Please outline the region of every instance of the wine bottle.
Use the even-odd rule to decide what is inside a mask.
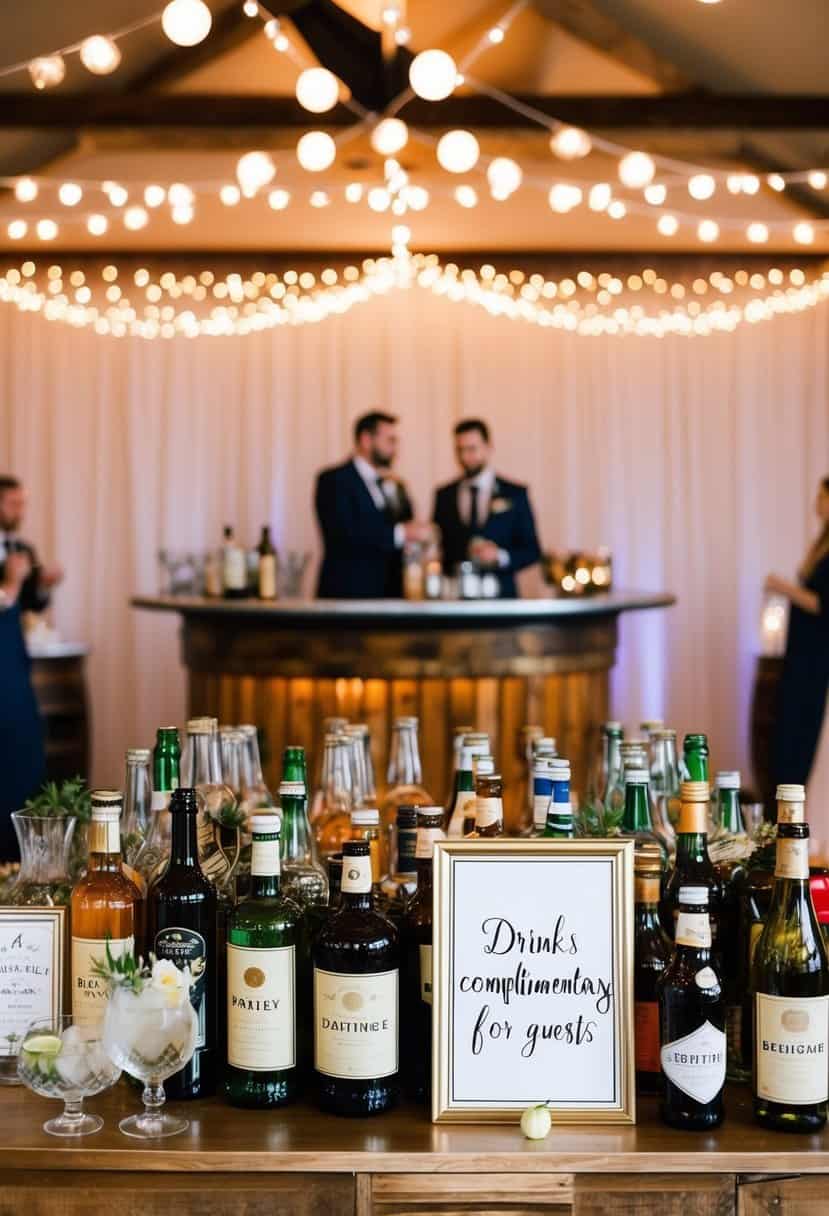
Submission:
[[[432,1029],[433,853],[435,841],[444,839],[442,807],[418,809],[416,854],[417,874],[417,889],[407,908],[401,931],[402,949],[403,1031],[406,1050],[404,1057],[404,1084],[409,1097],[416,1101],[428,1100],[431,1093]]]
[[[481,756],[474,759],[475,786],[474,819],[464,823],[464,835],[470,837],[491,838],[504,836],[503,786],[501,775],[495,772],[494,759],[490,756]]]
[[[665,1080],[664,1094],[660,1107],[661,1118],[669,1125],[691,1130],[706,1130],[719,1126],[724,1116],[722,1095],[726,1064],[725,1006],[720,979],[713,965],[711,928],[708,912],[709,892],[706,886],[682,886],[678,896],[679,912],[677,920],[674,951],[669,965],[658,981],[661,1047],[660,1060]]]
[[[343,875],[340,907],[318,932],[313,948],[314,1010],[314,1062],[320,1108],[342,1115],[371,1115],[392,1108],[398,1097],[399,1046],[398,1021],[399,951],[398,932],[392,922],[373,909],[370,847],[367,841],[347,841],[343,847]]]
[[[664,930],[672,937],[679,912],[679,891],[684,886],[705,886],[709,892],[708,910],[714,946],[718,948],[720,910],[719,885],[716,873],[708,852],[707,839],[709,787],[707,781],[684,781],[680,788],[681,803],[677,837],[677,846],[674,866],[666,882],[660,907]]]
[[[262,813],[251,817],[251,893],[229,915],[227,943],[227,1013],[228,1037],[225,1095],[232,1106],[270,1108],[284,1105],[296,1097],[299,1077],[297,995],[302,988],[297,977],[302,968],[301,909],[280,891],[280,820],[278,815]]]
[[[754,998],[754,1114],[759,1123],[778,1130],[813,1131],[826,1124],[829,1080],[827,1069],[827,1040],[829,1036],[829,972],[826,949],[813,906],[809,883],[809,829],[803,818],[803,786],[778,786],[778,829],[774,888],[766,922],[755,950],[752,971]]]
[[[575,836],[570,791],[571,771],[569,761],[562,758],[552,758],[549,762],[552,767],[552,791],[548,806],[543,834],[545,838],[570,839]]]
[[[719,888],[721,925],[718,946],[722,961],[722,975],[726,1001],[728,1050],[727,1075],[730,1080],[746,1080],[742,1065],[742,992],[739,984],[741,966],[740,907],[746,872],[744,860],[750,847],[743,825],[739,801],[740,775],[739,771],[717,772],[715,779],[716,809],[714,816],[714,834],[710,851]]]
[[[417,865],[416,854],[418,811],[417,806],[399,806],[397,813],[396,835],[397,847],[397,865],[394,873],[389,873],[382,881],[383,908],[395,923],[399,923],[409,900],[416,890],[417,882]]]
[[[707,735],[702,733],[692,733],[685,736],[683,742],[683,777],[684,781],[709,783],[709,749]]]
[[[263,525],[260,540],[257,547],[258,563],[258,598],[262,600],[275,600],[277,596],[277,555],[271,539],[270,525]]]
[[[156,958],[168,959],[181,969],[188,965],[193,979],[190,995],[198,1020],[196,1047],[191,1061],[165,1083],[167,1096],[173,1100],[203,1097],[214,1092],[216,1083],[218,1022],[217,897],[215,887],[202,872],[199,862],[197,821],[199,810],[195,788],[180,788],[172,794],[170,805],[172,821],[172,849],[169,866],[150,892],[150,938]]]
[[[644,1093],[659,1093],[662,1089],[658,992],[657,983],[670,961],[672,945],[661,926],[658,909],[662,868],[662,853],[655,843],[643,842],[637,845],[635,855],[634,968],[636,1086]]]

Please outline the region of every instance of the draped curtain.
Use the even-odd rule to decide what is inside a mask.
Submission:
[[[120,785],[124,748],[151,742],[156,724],[185,717],[185,675],[180,663],[175,619],[132,611],[128,596],[157,589],[157,549],[200,550],[216,544],[227,521],[251,544],[268,520],[280,548],[319,550],[311,502],[314,472],[348,452],[352,418],[372,406],[387,408],[401,416],[401,463],[421,515],[430,509],[433,485],[453,475],[450,428],[462,415],[485,417],[493,427],[498,472],[529,484],[544,548],[611,547],[617,586],[675,591],[676,608],[624,617],[613,687],[613,712],[633,728],[644,717],[710,733],[716,766],[748,768],[748,723],[763,578],[770,569],[792,576],[815,529],[812,504],[818,480],[829,471],[828,306],[699,339],[588,338],[536,328],[414,290],[369,302],[323,323],[234,338],[155,340],[104,338],[0,307],[0,468],[24,477],[31,497],[25,534],[67,568],[68,578],[56,597],[55,620],[64,638],[90,643],[94,782]],[[825,732],[809,799],[816,836],[829,837],[829,785],[829,732]]]

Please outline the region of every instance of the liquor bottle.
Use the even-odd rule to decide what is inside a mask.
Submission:
[[[323,746],[317,749],[315,767],[314,794],[310,804],[310,818],[313,825],[316,817],[315,812],[316,801],[321,795],[323,783],[324,754],[324,742],[329,735],[343,734],[348,723],[348,719],[341,716],[327,716],[323,718],[321,735],[323,742]]]
[[[227,598],[244,598],[247,594],[247,561],[244,548],[235,541],[233,528],[229,525],[225,525],[223,534],[224,538],[222,553],[222,575],[223,595]]]
[[[449,789],[444,803],[446,810],[446,822],[448,823],[451,816],[455,800],[457,778],[457,774],[460,767],[461,753],[465,736],[473,732],[474,728],[470,726],[465,725],[453,727],[452,754],[452,760]]]
[[[447,837],[452,838],[461,838],[464,834],[464,826],[468,819],[468,807],[474,808],[475,790],[473,771],[474,748],[464,742],[461,752],[455,776],[455,788],[454,797],[447,822]]]
[[[674,866],[666,881],[660,906],[660,913],[665,931],[673,938],[676,919],[679,913],[679,891],[684,886],[704,887],[709,891],[708,911],[715,950],[719,948],[720,899],[718,878],[708,852],[707,837],[709,787],[707,781],[683,781],[680,790],[681,807]]]
[[[238,850],[230,854],[225,852],[220,830],[222,820],[235,814],[236,800],[233,792],[223,779],[221,764],[218,725],[215,718],[202,717],[189,720],[187,724],[187,740],[181,767],[181,783],[183,787],[195,789],[199,806],[198,827],[199,861],[204,873],[220,891],[229,892],[235,863],[238,859]]]
[[[602,725],[600,735],[600,749],[590,779],[590,800],[595,805],[607,806],[609,795],[616,785],[618,777],[621,773],[621,761],[619,748],[623,735],[622,724],[616,721],[608,721]],[[623,808],[623,797],[619,802],[618,810]]]
[[[395,821],[397,808],[401,805],[432,805],[434,801],[422,784],[422,773],[418,742],[418,718],[411,716],[399,717],[394,721],[387,779],[388,790],[381,806],[381,819],[387,830]]]
[[[126,770],[124,797],[124,810],[121,821],[121,845],[122,857],[126,865],[133,865],[149,832],[151,817],[151,791],[150,768],[151,754],[148,748],[129,748],[125,756]]]
[[[153,774],[151,802],[151,821],[149,831],[136,859],[135,867],[145,880],[149,888],[163,872],[168,863],[171,849],[171,819],[169,811],[169,803],[172,792],[179,787],[181,753],[178,732],[176,727],[160,727],[157,731],[155,747],[153,753]]]
[[[662,928],[658,909],[662,869],[662,855],[657,845],[645,842],[636,846],[635,855],[634,967],[635,1033],[636,1086],[644,1093],[660,1093],[662,1089],[658,992],[657,982],[671,960],[672,944]]]
[[[534,802],[534,743],[544,735],[543,727],[539,725],[524,725],[518,733],[517,740],[518,759],[522,769],[522,777],[518,800],[518,835],[524,837],[535,835]]]
[[[404,1059],[404,1084],[409,1097],[417,1101],[428,1100],[431,1093],[432,1035],[433,852],[435,841],[444,840],[442,808],[419,808],[417,816],[417,888],[407,907],[401,931],[403,973],[402,978],[403,1037],[407,1048]]]
[[[623,836],[632,837],[639,843],[648,843],[659,847],[663,865],[667,864],[668,854],[664,841],[655,833],[651,816],[651,805],[649,797],[649,770],[645,767],[626,767],[624,771],[624,781],[625,795],[624,812],[620,830]]]
[[[227,1071],[224,1094],[233,1106],[267,1108],[285,1105],[296,1097],[299,1077],[298,1027],[307,1020],[299,1018],[295,999],[304,986],[301,982],[303,945],[300,907],[282,892],[280,880],[280,816],[263,813],[252,816],[251,888],[249,896],[236,906],[228,922],[227,953]]]
[[[496,773],[478,775],[476,782],[475,810],[476,814],[474,828],[467,838],[490,839],[504,836],[503,788],[501,775]]]
[[[342,845],[351,835],[350,813],[353,808],[350,742],[344,734],[326,734],[325,739],[321,789],[315,797],[310,818],[320,855],[324,857],[342,849]]]
[[[547,821],[547,813],[553,793],[553,781],[555,769],[555,757],[540,755],[533,758],[533,836],[540,837],[544,835]]]
[[[544,838],[571,839],[575,836],[570,790],[571,771],[569,762],[562,758],[552,758],[552,792],[547,811],[544,832]]]
[[[282,780],[279,789],[281,816],[281,853],[282,889],[285,895],[293,899],[304,909],[312,905],[326,905],[328,898],[328,884],[324,869],[318,859],[307,815],[307,800],[304,782],[296,780]],[[284,769],[292,772],[292,767],[289,763]]]
[[[347,841],[343,848],[343,874],[340,906],[320,930],[313,945],[314,991],[314,1065],[316,1073],[318,1102],[323,1109],[342,1115],[366,1115],[380,1113],[394,1105],[398,1096],[399,1047],[398,1020],[399,952],[398,932],[392,922],[373,909],[371,889],[371,861],[368,841]]]
[[[496,778],[499,788],[496,797],[502,799],[502,792],[500,777],[496,775],[495,759],[490,755],[473,755],[472,763],[473,769],[473,783],[475,791],[475,800],[466,803],[464,815],[463,833],[464,837],[474,834],[478,821],[478,802],[480,797],[486,797],[489,789],[488,778]],[[503,824],[503,806],[501,801],[500,807],[493,809]]]
[[[665,839],[669,832],[672,839],[671,852],[675,847],[675,835],[679,817],[679,807],[680,774],[676,748],[676,731],[671,729],[663,729],[656,732],[654,744],[654,756],[652,760],[652,770],[658,774],[658,784],[652,784],[652,789],[655,796],[658,809],[658,822],[665,827]]]
[[[263,525],[260,540],[257,547],[258,561],[258,599],[274,601],[277,597],[277,555],[271,539],[270,525]]]
[[[741,898],[746,874],[745,862],[750,846],[744,831],[739,801],[740,772],[718,772],[715,777],[716,809],[713,815],[714,833],[709,849],[720,893],[720,931],[718,947],[722,962],[722,978],[726,1004],[726,1028],[728,1044],[727,1073],[729,1079],[746,1080],[742,1065],[742,992],[739,986],[741,941],[740,932]]]
[[[198,1021],[195,1053],[190,1062],[165,1082],[167,1097],[174,1100],[204,1097],[215,1091],[218,1063],[218,1006],[217,893],[214,885],[201,870],[198,852],[198,803],[195,788],[179,788],[171,796],[172,848],[169,865],[150,892],[150,929],[153,952],[158,959],[168,959],[181,969],[188,965],[193,979],[190,996]]]
[[[829,1076],[827,1069],[827,1044],[829,1040],[829,969],[825,944],[816,918],[809,885],[809,827],[803,820],[802,787],[778,786],[778,825],[775,879],[768,916],[754,954],[752,977],[755,1016],[753,1095],[754,1115],[761,1124],[775,1129],[801,1132],[818,1130],[826,1123]],[[779,818],[784,805],[790,817]]]
[[[95,975],[95,962],[105,960],[107,945],[114,959],[135,952],[135,888],[123,872],[119,825],[122,803],[121,792],[100,790],[91,792],[91,820],[89,828],[89,854],[86,873],[75,885],[70,900],[72,1013],[77,1023],[92,1030],[100,1028],[106,1009],[108,990],[106,982]]]
[[[709,783],[709,751],[707,735],[700,733],[685,735],[683,743],[683,780]]]
[[[679,890],[679,908],[673,957],[658,982],[661,1042],[660,1061],[666,1084],[659,1112],[663,1121],[672,1126],[690,1130],[708,1130],[719,1125],[724,1117],[722,1094],[726,1067],[725,1007],[720,980],[713,961],[711,928],[708,912],[708,887],[686,885]]]
[[[399,923],[409,900],[416,890],[417,882],[417,872],[416,849],[417,840],[418,808],[414,806],[402,806],[398,808],[396,829],[397,849],[397,862],[394,874],[390,873],[380,882],[386,912],[395,923]]]
[[[351,826],[350,840],[361,840],[369,843],[372,877],[372,892],[376,905],[382,902],[381,882],[388,873],[388,859],[385,841],[380,829],[380,814],[378,808],[357,808],[351,812],[350,820]]]

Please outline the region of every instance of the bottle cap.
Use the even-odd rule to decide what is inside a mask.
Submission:
[[[441,826],[445,815],[444,808],[439,806],[421,806],[417,808],[417,816],[418,826],[430,827],[437,826]]]
[[[461,725],[453,727],[453,734],[456,745],[467,735],[474,733],[474,727],[467,725]]]
[[[126,750],[126,761],[127,765],[137,765],[147,763],[151,760],[151,753],[150,749],[144,748],[131,748]]]
[[[664,721],[657,719],[652,720],[643,720],[640,724],[640,730],[648,734],[660,730],[664,725]]]
[[[343,846],[343,860],[349,857],[365,857],[370,855],[370,845],[368,841],[346,841]]]
[[[684,740],[684,748],[701,748],[703,747],[707,749],[708,745],[708,739],[706,734],[702,733],[690,733],[685,735]]]
[[[638,785],[645,785],[649,783],[650,775],[647,769],[638,766],[634,767],[626,765],[624,769],[624,780],[625,784]]]
[[[281,819],[279,815],[273,814],[254,814],[250,820],[251,831],[252,835],[268,835],[279,834],[281,829]]]
[[[623,727],[621,722],[613,720],[604,723],[602,727],[602,732],[607,735],[612,736],[620,736],[623,732]]]
[[[543,726],[526,724],[520,728],[520,735],[525,739],[537,739],[543,737]]]
[[[364,808],[351,811],[350,819],[352,826],[372,826],[379,825],[380,819],[380,814],[378,809],[374,808]]]
[[[669,728],[664,728],[655,732],[657,738],[665,740],[675,740],[677,733],[675,729]]]
[[[679,903],[687,905],[707,905],[709,901],[709,892],[707,887],[701,886],[682,886],[679,891]]]
[[[306,791],[304,783],[300,781],[281,781],[278,790],[279,796],[298,797],[304,796]]]
[[[188,720],[187,725],[187,733],[192,735],[211,734],[214,728],[215,719],[208,717],[199,717]]]
[[[396,818],[396,823],[398,828],[414,828],[417,824],[417,819],[418,807],[415,805],[401,805],[397,807]]]
[[[647,754],[649,740],[639,737],[632,737],[622,741],[621,746],[622,752],[634,750],[640,750]]]
[[[683,781],[680,786],[680,802],[701,803],[709,801],[710,793],[708,783],[703,781]]]
[[[247,737],[259,734],[256,726],[252,724],[239,724],[236,729]]]
[[[362,737],[368,736],[370,732],[369,726],[364,723],[351,724],[345,728],[345,733],[350,735]]]
[[[569,781],[571,777],[571,767],[568,760],[556,757],[552,758],[552,772],[553,780],[558,782]]]
[[[490,776],[494,774],[495,770],[495,761],[493,757],[489,755],[481,755],[473,758],[473,771],[476,776]]]
[[[805,802],[805,786],[801,784],[791,784],[787,783],[778,785],[776,791],[776,800],[787,802]]]
[[[110,820],[119,818],[123,803],[123,797],[120,791],[108,790],[94,790],[90,794],[92,817],[98,820]]]
[[[417,716],[400,716],[394,719],[394,728],[416,728],[419,724],[419,720]]]
[[[536,754],[533,761],[533,773],[534,777],[553,779],[553,775],[557,770],[556,757]]]
[[[157,728],[157,736],[164,735],[174,732],[178,733],[177,732],[177,726],[161,726]]]
[[[555,754],[557,745],[556,738],[551,736],[543,735],[536,740],[535,749],[537,753],[552,749]]]
[[[739,771],[720,771],[715,776],[715,787],[725,789],[739,790],[741,784]]]

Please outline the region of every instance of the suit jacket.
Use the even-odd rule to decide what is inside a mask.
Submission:
[[[33,570],[23,583],[17,603],[21,613],[32,612],[38,613],[44,611],[49,604],[50,598],[49,593],[41,590],[39,586],[39,562],[34,547],[20,540],[14,539],[6,543],[11,545],[11,551],[27,554]],[[0,560],[0,584],[5,580],[5,560]]]
[[[353,460],[323,471],[318,476],[315,494],[315,508],[322,536],[324,553],[319,575],[317,593],[320,598],[399,598],[402,594],[402,553],[394,544],[394,524],[412,520],[412,506],[404,486],[398,482],[398,505],[396,511],[378,509]]]
[[[501,598],[514,598],[518,595],[514,574],[538,561],[541,553],[536,533],[534,518],[526,487],[496,475],[490,502],[488,517],[483,526],[476,529],[476,534],[492,541],[509,555],[509,564],[499,572]],[[444,570],[451,575],[459,563],[467,559],[472,531],[460,516],[458,502],[459,479],[438,489],[435,496],[433,522],[441,528]]]

